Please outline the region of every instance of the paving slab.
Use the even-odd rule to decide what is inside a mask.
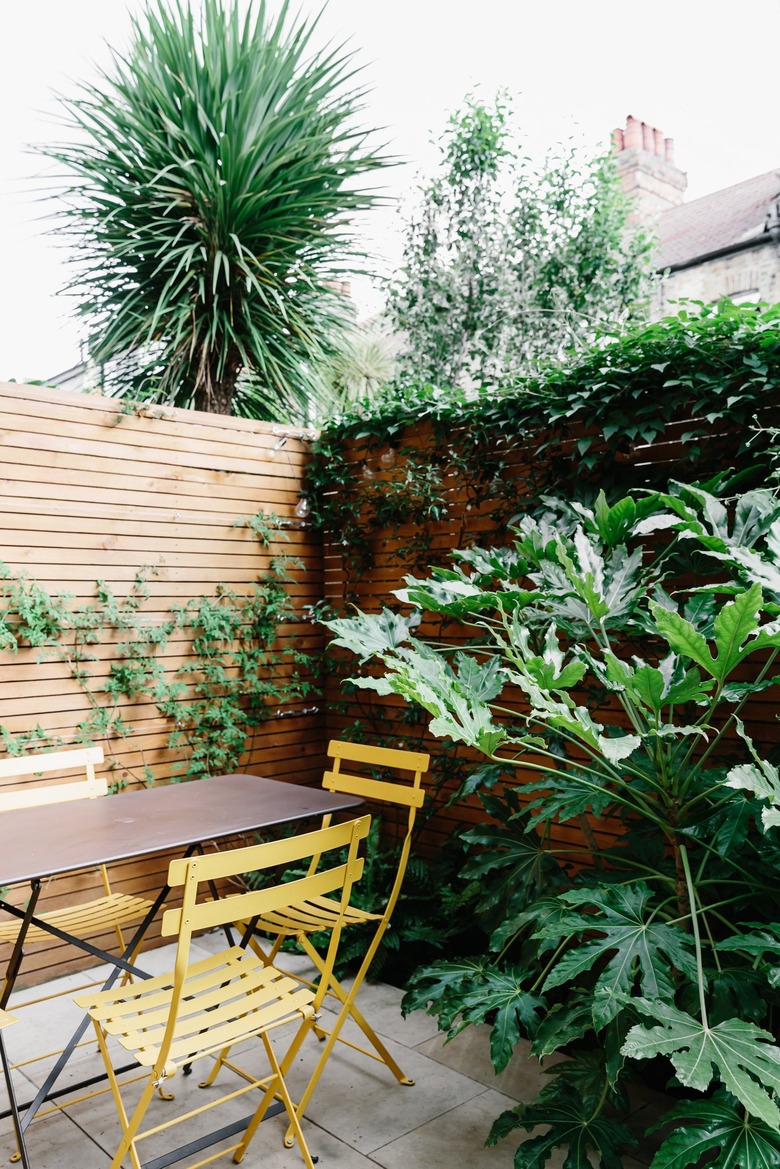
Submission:
[[[427,1169],[452,1169],[456,1166],[472,1169],[512,1169],[516,1144],[510,1139],[492,1147],[486,1147],[485,1141],[494,1119],[516,1102],[493,1089],[488,1089],[454,1108],[446,1111],[402,1137],[373,1152],[372,1159],[384,1169],[409,1169],[423,1166]]]
[[[369,1154],[430,1121],[442,1112],[473,1098],[484,1091],[484,1085],[386,1037],[388,1051],[415,1083],[409,1086],[399,1084],[385,1066],[339,1043],[334,1050],[307,1110],[310,1120],[360,1151]],[[318,1052],[307,1042],[302,1053],[303,1059],[290,1071],[289,1082],[294,1096],[304,1088],[309,1074],[307,1063]],[[348,1023],[344,1032],[349,1039],[357,1039],[360,1033],[354,1025]]]

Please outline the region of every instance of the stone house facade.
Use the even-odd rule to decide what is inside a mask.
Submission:
[[[674,302],[684,298],[712,302],[726,296],[735,301],[780,301],[780,168],[686,203],[687,175],[675,165],[673,142],[657,129],[629,115],[624,128],[613,130],[612,139],[618,173],[624,190],[636,201],[634,220],[651,230],[656,240],[655,264],[661,278],[654,315],[660,317],[674,309]]]

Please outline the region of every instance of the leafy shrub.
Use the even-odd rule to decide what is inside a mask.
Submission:
[[[537,1098],[499,1117],[489,1139],[548,1126],[519,1145],[516,1169],[542,1166],[557,1145],[568,1149],[566,1165],[584,1169],[591,1154],[604,1169],[615,1169],[633,1139],[626,1123],[629,1083],[649,1061],[659,1062],[684,1095],[664,1122],[675,1125],[655,1156],[653,1169],[703,1165],[764,1166],[780,1164],[780,1029],[778,894],[780,775],[761,739],[772,738],[762,718],[762,695],[780,681],[780,503],[761,489],[736,497],[728,508],[704,488],[675,485],[669,491],[592,506],[549,500],[546,514],[520,520],[512,548],[461,550],[450,568],[434,569],[428,579],[409,578],[399,598],[417,611],[411,619],[389,611],[329,621],[337,643],[382,668],[353,680],[357,687],[400,696],[426,710],[432,734],[474,747],[488,759],[465,786],[479,794],[490,821],[467,834],[472,853],[463,877],[479,883],[478,913],[491,939],[484,950],[462,960],[437,962],[416,974],[405,1005],[430,1011],[450,1036],[467,1024],[489,1023],[495,1071],[505,1069],[521,1036],[540,1059],[557,1051],[567,1056]],[[461,626],[458,646],[413,635],[419,611]],[[600,832],[606,819],[619,830],[613,843]]]

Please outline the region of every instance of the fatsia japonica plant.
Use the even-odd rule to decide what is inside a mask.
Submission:
[[[780,775],[767,748],[776,726],[771,690],[780,680],[780,502],[762,489],[723,502],[711,489],[674,485],[666,493],[624,498],[610,507],[602,495],[592,508],[548,499],[545,513],[519,519],[511,546],[455,552],[453,567],[433,569],[428,579],[408,578],[399,599],[411,608],[330,621],[336,644],[353,651],[373,669],[354,684],[413,702],[429,713],[431,734],[464,744],[484,755],[460,794],[477,793],[487,815],[465,835],[472,849],[465,874],[478,889],[477,913],[490,939],[487,952],[434,964],[415,973],[405,1006],[429,1010],[449,1036],[476,1023],[489,1023],[495,1071],[505,1068],[516,1052],[559,1056],[540,1095],[497,1118],[488,1141],[526,1129],[515,1155],[515,1169],[541,1169],[556,1146],[566,1150],[565,1169],[617,1169],[637,1138],[627,1121],[631,1082],[651,1069],[673,1096],[657,1133],[641,1136],[644,1151],[653,1148],[652,1169],[683,1169],[707,1165],[747,1169],[780,1165],[780,834]]]

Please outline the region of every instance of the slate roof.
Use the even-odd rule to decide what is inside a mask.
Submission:
[[[770,204],[780,196],[780,170],[773,170],[668,210],[660,216],[657,229],[658,248],[657,267],[662,269],[683,263],[761,236],[766,230],[767,214]]]

